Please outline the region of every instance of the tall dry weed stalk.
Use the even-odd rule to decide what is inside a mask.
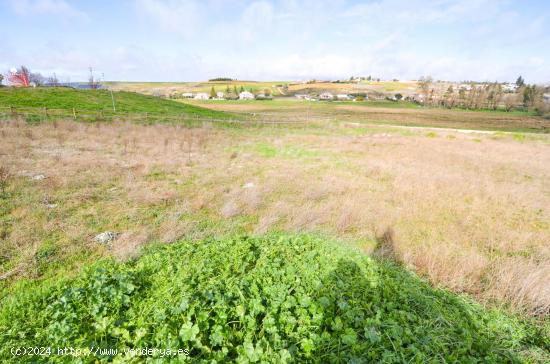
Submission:
[[[8,167],[2,165],[1,167],[0,165],[0,189],[2,193],[2,196],[5,196],[6,192],[6,190],[12,177],[12,175]]]

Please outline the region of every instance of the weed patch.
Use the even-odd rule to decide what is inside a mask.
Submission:
[[[190,359],[199,362],[224,361],[249,362],[426,362],[432,360],[450,362],[473,362],[480,360],[498,363],[519,361],[526,353],[545,360],[550,343],[538,326],[520,321],[495,311],[486,311],[470,301],[442,290],[433,289],[428,284],[391,263],[379,262],[340,245],[307,235],[271,235],[262,237],[239,237],[180,243],[149,248],[140,258],[126,263],[103,261],[92,266],[81,277],[51,285],[47,281],[30,285],[19,284],[14,293],[1,301],[0,322],[0,357],[5,361],[22,361],[10,356],[9,348],[21,346],[86,347],[116,348],[122,360],[122,349],[152,347],[189,350]],[[111,352],[93,359],[114,360]],[[52,356],[47,361],[63,361],[67,358]],[[26,361],[37,360],[27,356]]]

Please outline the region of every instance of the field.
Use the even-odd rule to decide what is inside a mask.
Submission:
[[[253,92],[269,89],[273,95],[280,96],[282,87],[276,87],[289,83],[285,81],[267,81],[263,82],[253,81],[212,81],[210,82],[108,82],[107,85],[114,90],[136,92],[151,95],[155,94],[167,96],[173,93],[194,92],[192,93],[203,92],[210,93],[212,86],[217,91],[225,91],[228,86],[232,91],[234,87],[240,88],[241,86]]]
[[[238,88],[243,87],[254,92],[269,89],[274,96],[281,96],[312,92],[321,93],[327,91],[334,93],[357,93],[361,92],[400,93],[407,95],[417,92],[417,85],[415,81],[406,81],[402,82],[384,81],[339,82],[339,83],[317,81],[308,83],[287,81],[246,81],[236,80],[231,82],[223,81],[199,82],[108,82],[107,85],[115,90],[137,92],[146,94],[169,95],[173,93],[192,92],[205,92],[209,93],[212,87],[219,91],[225,91],[228,86],[231,89],[236,86]],[[288,86],[288,90],[284,91],[284,85]]]
[[[352,125],[391,125],[395,126],[470,129],[492,131],[550,133],[550,123],[546,120],[527,112],[483,111],[473,111],[457,109],[434,108],[422,107],[416,104],[408,102],[376,101],[354,102],[310,102],[289,98],[267,101],[217,101],[211,100],[207,101],[193,100],[178,101],[187,104],[199,106],[213,110],[229,112],[236,115],[240,114],[244,117],[277,121],[291,121],[337,123],[352,123]]]
[[[550,209],[550,139],[548,122],[525,113],[481,112],[419,108],[412,104],[380,103],[309,103],[287,100],[264,102],[205,102],[188,104],[150,98],[169,110],[181,108],[252,120],[297,120],[293,125],[240,124],[219,126],[207,116],[193,127],[175,123],[87,122],[60,119],[29,123],[22,117],[7,118],[0,123],[0,165],[9,172],[0,200],[0,357],[14,361],[5,348],[42,343],[56,346],[137,348],[141,347],[188,348],[192,360],[286,361],[467,362],[547,362],[550,358]],[[99,244],[93,237],[105,231],[116,233],[113,241]],[[62,102],[52,96],[47,102]]]

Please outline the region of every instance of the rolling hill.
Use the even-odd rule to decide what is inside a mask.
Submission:
[[[70,88],[0,88],[0,107],[33,107],[55,109],[71,109],[112,112],[113,105],[110,90],[78,90]],[[203,117],[226,118],[231,116],[225,112],[210,110],[196,106],[136,93],[123,91],[113,92],[117,113],[153,113],[169,115],[195,115]]]

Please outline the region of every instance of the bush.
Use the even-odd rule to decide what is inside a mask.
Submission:
[[[160,246],[150,249],[139,259],[124,264],[108,261],[95,265],[79,278],[50,286],[45,283],[20,287],[14,294],[3,299],[0,314],[0,359],[14,361],[37,360],[31,357],[15,358],[8,353],[11,347],[29,346],[118,348],[119,360],[123,349],[136,348],[188,349],[191,360],[206,362],[218,361],[257,362],[426,362],[431,360],[454,362],[511,362],[517,359],[514,351],[524,350],[526,345],[548,347],[548,339],[535,329],[498,314],[490,314],[465,299],[431,287],[421,280],[390,263],[376,261],[343,247],[309,236],[274,235],[260,238],[244,237]],[[47,361],[66,361],[67,358],[52,356]],[[96,359],[113,359],[107,354]]]

